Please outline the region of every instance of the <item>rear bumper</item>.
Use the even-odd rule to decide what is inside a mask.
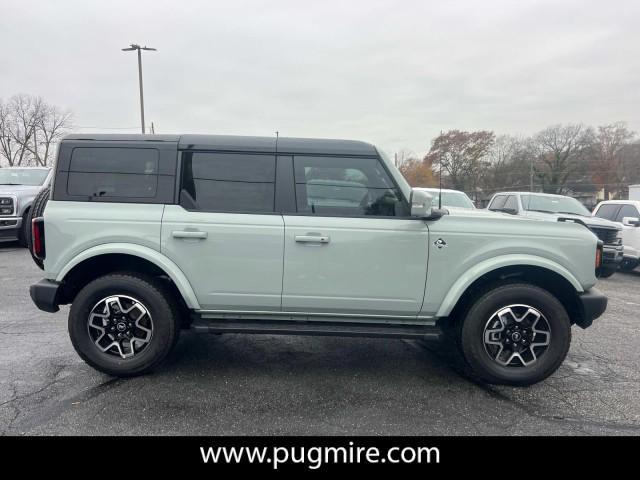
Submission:
[[[580,318],[576,319],[576,324],[583,328],[586,328],[592,325],[593,321],[601,316],[606,309],[608,301],[607,297],[602,294],[597,288],[592,288],[578,295],[581,311]]]
[[[57,312],[59,309],[59,305],[58,300],[61,284],[52,280],[44,279],[30,286],[30,295],[33,301],[38,308],[46,312],[53,313]]]

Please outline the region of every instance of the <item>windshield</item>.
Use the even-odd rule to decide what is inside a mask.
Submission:
[[[567,197],[557,197],[537,195],[522,195],[521,200],[524,209],[530,211],[539,211],[551,213],[563,213],[591,217],[590,213],[580,202],[573,198]]]
[[[475,209],[475,205],[473,203],[465,193],[459,192],[442,192],[442,207],[455,207],[462,208]],[[436,207],[439,205],[439,195],[437,191],[430,191],[433,197],[432,205]]]
[[[44,183],[49,171],[48,169],[4,168],[0,168],[0,185],[15,185],[36,186],[40,186]]]

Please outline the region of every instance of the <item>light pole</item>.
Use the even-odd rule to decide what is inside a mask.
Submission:
[[[126,51],[130,51],[137,50],[138,61],[139,79],[140,102],[141,118],[141,122],[142,134],[145,134],[144,102],[143,93],[142,63],[141,50],[153,51],[157,50],[155,48],[147,47],[146,46],[142,47],[136,44],[131,44],[130,47],[124,48],[121,50]]]

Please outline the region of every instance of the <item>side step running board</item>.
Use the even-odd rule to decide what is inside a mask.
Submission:
[[[195,319],[191,325],[191,330],[196,332],[217,334],[224,333],[278,334],[292,335],[368,337],[408,338],[430,340],[439,340],[442,333],[439,327],[431,325],[409,325],[336,322],[321,322],[253,320],[215,320]]]

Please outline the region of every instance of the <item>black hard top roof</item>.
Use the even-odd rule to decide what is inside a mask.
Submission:
[[[206,150],[269,152],[305,154],[331,154],[354,155],[378,155],[374,145],[365,142],[350,140],[320,139],[283,137],[278,138],[276,151],[276,137],[239,136],[231,135],[196,135],[192,134],[178,135],[109,134],[71,134],[64,137],[63,141],[98,141],[102,142],[115,141],[132,142],[136,141],[147,142],[172,142],[177,143],[179,149]]]

